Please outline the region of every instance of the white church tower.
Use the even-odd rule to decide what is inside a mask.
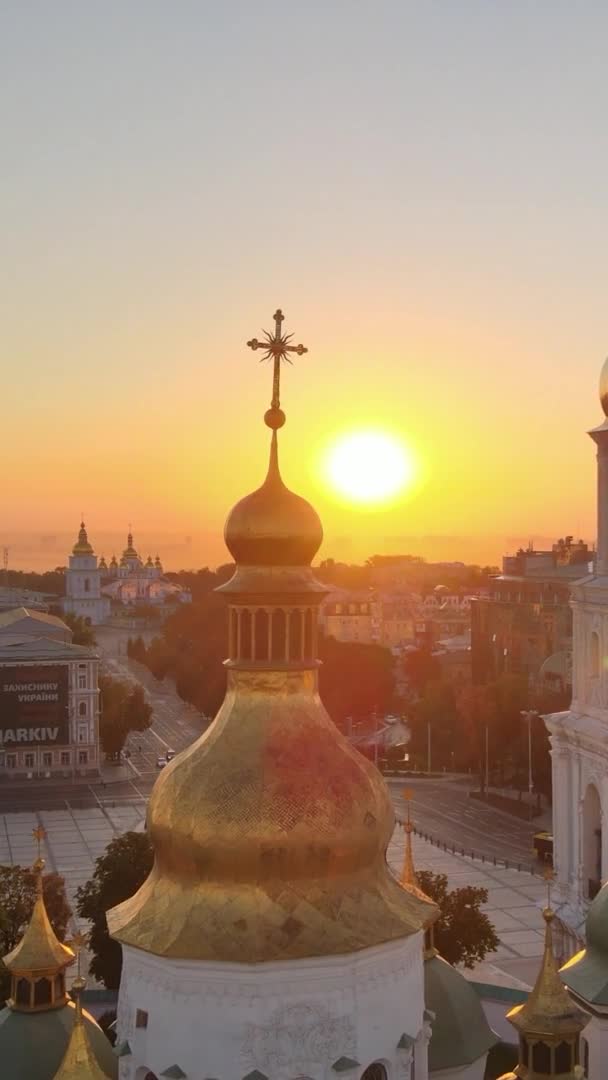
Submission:
[[[66,594],[62,602],[63,611],[82,617],[91,624],[101,624],[110,614],[110,602],[108,598],[101,595],[101,573],[94,550],[89,542],[84,522],[81,521],[79,534],[69,559],[69,566],[66,572]]]
[[[154,868],[137,894],[107,914],[110,933],[123,947],[123,967],[118,1008],[117,1043],[121,1080],[155,1077],[185,1077],[189,1080],[410,1080],[427,1080],[431,1017],[424,1004],[423,930],[438,915],[434,904],[402,887],[387,868],[385,851],[394,826],[393,806],[382,776],[338,731],[318,697],[317,610],[327,590],[314,579],[310,564],[322,541],[322,526],[312,505],[286,488],[279,473],[277,431],[286,421],[279,404],[279,364],[289,350],[277,311],[275,334],[264,346],[274,361],[273,400],[264,420],[272,430],[269,471],[261,487],[235,505],[227,520],[224,537],[236,564],[235,576],[221,588],[229,604],[228,686],[224,703],[210,728],[160,773],[148,805],[147,828],[154,850]]]
[[[573,696],[570,711],[545,716],[552,746],[554,860],[557,879],[558,914],[565,922],[582,934],[588,906],[608,876],[608,827],[604,825],[608,807],[608,359],[602,370],[600,381],[600,398],[606,419],[589,433],[597,447],[597,558],[594,572],[572,585],[573,631]]]

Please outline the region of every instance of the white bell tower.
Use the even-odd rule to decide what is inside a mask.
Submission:
[[[556,898],[560,905],[559,916],[582,934],[584,930],[584,920],[589,904],[608,875],[608,829],[603,822],[608,809],[608,359],[600,376],[600,398],[606,419],[589,433],[597,447],[597,556],[595,570],[572,585],[573,633],[573,698],[569,712],[551,714],[545,718],[552,743],[554,861],[557,877]]]
[[[92,624],[99,624],[107,618],[110,612],[110,602],[108,598],[101,595],[101,574],[94,551],[88,539],[84,521],[82,521],[76,543],[69,558],[69,567],[66,573],[66,595],[63,600],[63,608],[64,612],[80,616]]]

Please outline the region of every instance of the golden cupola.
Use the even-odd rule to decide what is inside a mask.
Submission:
[[[80,528],[77,540],[72,550],[74,555],[90,555],[94,554],[93,548],[88,540],[88,537],[84,521],[82,520],[80,524]]]
[[[560,977],[557,961],[554,953],[552,928],[555,914],[551,907],[549,902],[543,912],[545,924],[545,942],[541,967],[533,989],[525,1003],[514,1008],[506,1015],[519,1034],[519,1063],[512,1075],[534,1080],[541,1077],[560,1077],[565,1080],[578,1076],[579,1036],[589,1019],[588,1015],[574,1003]]]
[[[314,579],[310,564],[322,540],[321,524],[312,506],[284,486],[279,469],[277,432],[285,420],[279,401],[280,364],[292,352],[306,352],[281,333],[282,313],[275,313],[275,334],[261,345],[274,363],[273,399],[264,421],[272,430],[269,471],[263,486],[237,504],[226,523],[226,542],[237,563],[233,578],[220,588],[229,603],[229,638],[226,697],[212,725],[192,746],[177,756],[158,778],[149,802],[147,825],[155,855],[152,873],[136,895],[107,914],[110,932],[119,942],[165,957],[204,961],[254,963],[349,953],[420,932],[429,918],[429,901],[402,888],[388,869],[385,852],[394,826],[393,808],[384,782],[378,771],[339,734],[318,695],[317,611],[326,589]]]
[[[36,884],[36,897],[29,923],[20,941],[11,952],[4,956],[3,961],[11,976],[11,989],[8,1004],[13,1011],[29,1012],[60,1008],[66,1004],[65,970],[74,960],[74,951],[59,941],[54,932],[47,913],[43,895],[43,879],[44,861],[40,856],[40,844],[46,835],[44,829],[40,827],[33,831],[39,846],[39,854],[33,866]]]

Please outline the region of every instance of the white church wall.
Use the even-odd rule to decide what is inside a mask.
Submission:
[[[419,932],[407,939],[346,956],[318,958],[260,965],[208,964],[169,960],[123,946],[123,968],[118,1013],[118,1042],[128,1041],[132,1054],[120,1058],[120,1080],[134,1080],[142,1068],[159,1075],[172,1065],[179,1065],[190,1080],[200,1080],[212,1076],[220,1080],[240,1080],[256,1069],[273,1080],[294,1080],[297,1076],[318,1080],[335,1080],[334,1062],[345,1056],[358,1064],[341,1075],[358,1080],[372,1062],[383,1062],[390,1080],[403,1080],[411,1075],[411,1051],[397,1048],[403,1034],[417,1040],[416,1055],[416,1080],[425,1080],[428,1034],[424,1020],[422,940]],[[137,1017],[146,1014],[146,1026],[137,1026]]]

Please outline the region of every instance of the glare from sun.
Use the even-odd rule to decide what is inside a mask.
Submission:
[[[369,506],[378,506],[392,501],[411,486],[415,476],[415,463],[412,453],[406,445],[394,436],[376,431],[359,431],[342,436],[331,446],[326,459],[326,475],[331,486],[338,494],[352,502]]]

